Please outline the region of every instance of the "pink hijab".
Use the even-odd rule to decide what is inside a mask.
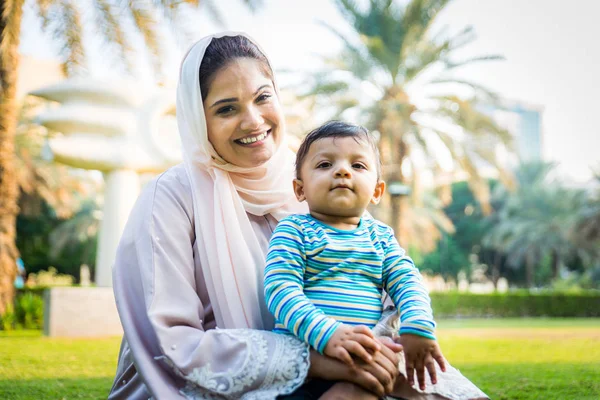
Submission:
[[[177,90],[177,122],[182,141],[184,161],[192,189],[196,239],[204,275],[216,320],[218,326],[224,328],[240,328],[271,329],[274,320],[266,308],[263,291],[263,275],[265,259],[254,230],[250,223],[247,213],[259,216],[270,214],[278,220],[290,214],[307,212],[305,205],[298,203],[292,189],[292,181],[294,174],[294,154],[288,149],[284,135],[282,142],[270,160],[263,165],[251,168],[243,168],[229,163],[219,156],[209,141],[199,81],[199,70],[206,49],[213,38],[242,35],[257,44],[244,33],[227,32],[203,38],[192,46],[182,62]]]

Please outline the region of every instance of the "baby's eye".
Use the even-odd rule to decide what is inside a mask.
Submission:
[[[234,110],[234,107],[232,105],[228,105],[217,109],[216,114],[220,115],[224,115],[230,113]]]
[[[352,164],[352,167],[356,169],[365,169],[365,170],[367,169],[366,165],[365,165],[361,163],[356,163]]]
[[[317,166],[318,169],[324,168],[328,168],[331,167],[332,164],[331,163],[327,161],[324,161],[317,164]]]

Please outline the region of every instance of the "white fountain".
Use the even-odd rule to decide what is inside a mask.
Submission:
[[[66,80],[54,85],[35,90],[31,94],[53,102],[38,117],[39,123],[49,129],[59,133],[51,138],[48,143],[55,161],[77,168],[102,171],[105,181],[103,216],[99,236],[95,277],[96,287],[112,287],[112,267],[118,242],[131,209],[139,193],[140,187],[139,173],[158,173],[181,161],[180,139],[177,133],[175,115],[175,90],[143,86],[132,81],[105,82],[79,78]],[[78,335],[79,330],[71,328],[67,336]],[[85,302],[85,298],[74,299],[69,302],[80,301]],[[66,334],[47,332],[47,334],[62,336]],[[105,296],[112,296],[112,290],[107,290]],[[84,326],[86,322],[81,320],[78,325]],[[61,294],[53,293],[52,299]]]
[[[33,91],[31,94],[60,104],[48,108],[38,116],[39,124],[61,134],[48,140],[55,161],[77,168],[102,171],[105,179],[105,196],[96,263],[95,284],[102,287],[112,286],[111,269],[120,235],[140,188],[139,173],[162,171],[182,160],[174,113],[175,107],[174,90],[147,88],[133,82],[103,82],[86,79],[74,79]]]

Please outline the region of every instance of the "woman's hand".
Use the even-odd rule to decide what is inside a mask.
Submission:
[[[397,353],[402,351],[403,347],[390,338],[384,337],[376,337],[377,341],[381,344],[381,350],[373,354],[373,362],[369,363],[362,362],[362,360],[356,360],[356,368],[367,372],[377,378],[378,382],[384,387],[384,394],[391,393],[394,387],[397,378],[399,374],[398,366],[399,360]]]
[[[367,363],[359,359],[355,361],[354,366],[349,366],[339,361],[320,354],[311,349],[311,366],[309,372],[309,377],[317,377],[323,379],[337,381],[345,381],[353,383],[379,396],[383,396],[392,391],[395,381],[398,375],[398,358],[396,353],[402,351],[402,346],[387,338],[376,338],[382,344],[381,350],[373,355],[373,362]]]
[[[357,357],[368,363],[373,361],[372,354],[380,351],[381,346],[374,336],[372,332],[368,327],[363,325],[353,326],[341,324],[337,328],[329,340],[324,350],[325,355],[339,360],[351,366],[353,365],[353,360],[352,356]]]

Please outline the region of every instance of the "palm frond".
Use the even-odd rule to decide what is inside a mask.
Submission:
[[[435,20],[440,11],[444,9],[451,0],[413,0],[407,4],[402,20],[404,26],[410,27],[407,33],[410,42],[411,41],[427,35],[428,31]]]
[[[505,57],[498,55],[486,55],[484,56],[478,56],[459,61],[455,61],[445,60],[446,68],[448,70],[458,68],[467,65],[469,65],[480,62],[497,61],[504,61]]]
[[[143,36],[145,44],[150,54],[154,70],[156,74],[160,74],[163,65],[162,56],[162,50],[160,46],[157,28],[158,24],[155,16],[152,10],[139,2],[129,1],[128,7],[133,19],[134,25],[141,34]]]
[[[60,0],[52,10],[48,17],[51,21],[46,29],[50,30],[54,39],[60,46],[59,54],[63,60],[63,71],[67,76],[82,72],[85,68],[85,52],[83,44],[83,29],[81,21],[81,15],[79,10],[72,0]]]
[[[343,48],[340,54],[332,58],[325,58],[326,63],[331,65],[336,68],[344,70],[350,71],[359,79],[367,79],[372,73],[374,65],[373,60],[370,59],[370,54],[360,47],[351,42],[347,37],[326,22],[320,21],[319,24],[328,30],[337,37],[343,44]]]
[[[433,85],[454,85],[454,84],[468,87],[474,91],[474,97],[483,99],[487,103],[495,105],[498,105],[500,101],[500,96],[495,92],[491,90],[480,84],[464,79],[449,77],[440,76],[429,81],[428,84]]]
[[[262,0],[243,0],[243,2],[251,12],[255,13],[256,12],[264,5],[264,1]]]
[[[453,95],[447,96],[434,96],[433,98],[440,101],[439,107],[436,113],[449,119],[455,124],[461,127],[468,132],[470,136],[484,140],[498,140],[512,150],[513,141],[513,137],[509,131],[498,126],[492,118],[492,117],[478,110],[477,107],[480,102],[476,96],[469,99],[463,99]]]
[[[131,73],[133,68],[133,64],[131,59],[132,49],[126,36],[122,28],[122,24],[115,10],[111,4],[105,0],[94,0],[96,21],[95,26],[98,32],[104,39],[109,46],[115,49],[118,54],[118,60],[124,64],[127,72]]]
[[[45,30],[48,26],[50,22],[49,14],[51,6],[56,3],[55,2],[54,0],[37,0],[36,3],[38,11],[38,14],[42,21],[42,28]]]
[[[393,6],[393,2],[388,0],[371,0],[367,11],[361,12],[354,1],[344,0],[337,0],[338,8],[339,8],[359,34],[360,39],[374,60],[383,66],[391,75],[394,81],[400,61],[396,56],[401,51],[404,37],[404,28],[400,23],[401,13]]]

